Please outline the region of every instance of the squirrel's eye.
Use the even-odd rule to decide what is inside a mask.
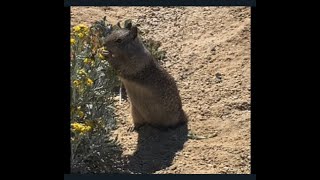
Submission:
[[[117,39],[115,42],[117,43],[121,43],[121,39]]]

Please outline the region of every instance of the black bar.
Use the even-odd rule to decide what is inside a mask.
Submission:
[[[162,179],[167,178],[170,176],[173,178],[179,177],[179,179],[181,179],[188,180],[188,179],[192,180],[195,178],[201,178],[201,180],[213,180],[211,179],[218,180],[256,180],[256,176],[255,174],[245,175],[230,175],[232,174],[224,175],[178,175],[180,176],[172,175],[82,175],[66,174],[68,175],[64,175],[64,180],[105,180],[109,178],[136,178],[140,180],[151,180],[149,179],[156,180],[164,180]]]
[[[64,132],[64,174],[66,174],[70,173],[70,157],[71,153],[70,136],[70,7],[64,7],[64,43],[63,48],[64,56],[63,63],[64,67],[64,71],[60,73],[64,73],[65,81],[64,80],[66,96],[65,97],[64,110],[65,118],[63,122]]]
[[[256,0],[65,0],[64,2],[64,6],[256,6]]]
[[[256,140],[257,136],[256,131],[257,127],[256,126],[258,119],[256,115],[257,111],[256,110],[257,105],[256,104],[256,82],[258,81],[256,75],[255,67],[257,62],[256,57],[256,45],[257,47],[256,40],[256,7],[251,7],[251,102],[252,106],[251,117],[251,172],[252,174],[256,174],[256,165],[257,167],[256,160],[256,145],[257,141]]]

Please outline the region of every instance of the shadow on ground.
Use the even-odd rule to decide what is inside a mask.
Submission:
[[[149,126],[144,126],[139,129],[138,141],[137,150],[132,156],[128,157],[128,162],[127,167],[130,172],[135,173],[149,174],[154,172],[165,168],[171,166],[174,157],[177,152],[183,149],[184,144],[187,140],[188,128],[186,123],[174,129],[170,129],[167,131],[160,130]]]

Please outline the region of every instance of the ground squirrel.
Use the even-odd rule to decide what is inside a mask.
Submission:
[[[131,111],[134,126],[132,130],[136,130],[143,125],[147,124],[159,128],[173,128],[178,126],[187,122],[186,116],[183,110],[177,86],[172,76],[165,71],[152,56],[143,44],[138,35],[138,27],[130,25],[123,28],[114,29],[104,40],[104,45],[107,50],[104,54],[111,65],[118,73],[118,75],[125,88],[130,99]]]

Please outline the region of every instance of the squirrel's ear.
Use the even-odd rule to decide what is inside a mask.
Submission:
[[[134,40],[137,36],[138,30],[136,26],[132,26],[130,30],[130,32],[132,36],[132,37]]]
[[[132,20],[128,19],[130,20],[126,20],[124,23],[124,26],[125,28],[130,30],[132,26]]]
[[[120,22],[120,20],[117,24],[118,27],[121,28]]]

